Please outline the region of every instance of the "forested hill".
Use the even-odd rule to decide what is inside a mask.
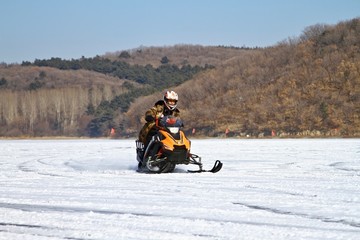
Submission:
[[[0,136],[109,136],[110,129],[114,129],[116,137],[136,136],[142,124],[144,111],[162,96],[163,90],[171,88],[178,92],[180,97],[179,105],[188,133],[195,129],[198,136],[220,136],[226,131],[229,136],[264,136],[272,134],[279,136],[360,136],[360,18],[331,25],[318,24],[306,28],[301,36],[283,41],[274,46],[252,49],[220,46],[212,47],[193,45],[178,45],[170,47],[145,47],[87,58],[67,60],[56,58],[24,62],[20,65],[11,65],[1,64],[0,69]]]
[[[249,51],[234,58],[211,70],[196,75],[193,80],[185,83],[175,89],[180,95],[179,107],[183,109],[182,116],[186,121],[185,125],[189,132],[194,128],[197,134],[209,136],[217,136],[223,134],[227,131],[229,136],[264,136],[273,134],[280,136],[360,136],[360,17],[349,21],[345,21],[333,26],[318,24],[306,28],[301,36],[283,41],[276,45],[255,51]],[[144,111],[148,101],[154,101],[160,94],[156,96],[140,99],[132,105],[128,113],[131,122],[140,126],[138,113]]]
[[[236,56],[247,50],[233,47],[211,47],[178,45],[180,46],[158,48],[152,47],[126,51],[122,51],[115,57],[110,54],[88,58],[66,60],[54,57],[50,59],[37,59],[33,62],[24,62],[20,65],[0,64],[0,136],[90,136],[94,137],[107,136],[110,129],[114,128],[121,136],[133,134],[129,129],[125,113],[136,98],[150,94],[163,89],[179,85],[186,81],[190,80],[197,74],[214,68],[226,59]],[[148,63],[144,64],[143,59],[153,59]],[[172,49],[182,49],[180,54]]]

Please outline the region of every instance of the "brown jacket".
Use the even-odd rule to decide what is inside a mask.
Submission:
[[[146,144],[148,136],[148,132],[149,133],[151,129],[154,129],[156,123],[156,119],[158,119],[164,116],[172,115],[173,116],[178,117],[180,116],[180,112],[177,108],[173,110],[168,109],[165,104],[163,100],[158,100],[153,107],[146,111],[145,116],[146,123],[144,125],[139,134],[139,140],[145,144]]]

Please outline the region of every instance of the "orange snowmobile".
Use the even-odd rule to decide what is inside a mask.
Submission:
[[[180,118],[178,118],[171,116],[166,116],[156,121],[156,125],[158,129],[157,134],[154,135],[146,147],[144,147],[144,144],[138,140],[136,140],[136,147],[138,166],[138,171],[142,172],[157,173],[166,173],[173,172],[177,164],[184,164],[186,165],[191,164],[199,166],[199,170],[188,170],[188,172],[210,172],[214,173],[220,171],[222,167],[222,164],[218,159],[211,170],[205,170],[204,171],[200,156],[190,153],[191,142],[185,135],[181,128],[183,127],[183,123]]]

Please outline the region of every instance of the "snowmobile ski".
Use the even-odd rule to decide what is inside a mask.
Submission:
[[[212,169],[208,170],[202,169],[202,164],[196,164],[199,166],[199,170],[188,170],[188,172],[193,173],[197,173],[208,172],[215,173],[221,170],[223,165],[223,164],[220,160],[216,160]]]

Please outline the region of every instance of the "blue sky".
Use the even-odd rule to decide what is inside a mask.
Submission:
[[[264,47],[273,45],[289,37],[298,37],[306,27],[318,24],[335,24],[341,21],[349,20],[360,16],[360,0],[301,0],[297,1],[287,0],[156,0],[7,0],[1,0],[0,7],[0,62],[11,63],[56,57],[67,59],[86,57],[92,57],[106,53],[132,49],[140,47],[161,46],[172,46],[176,44],[197,44],[207,46],[215,46],[219,45],[232,46]]]

